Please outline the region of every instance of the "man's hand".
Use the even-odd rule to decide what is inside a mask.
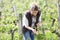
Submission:
[[[34,29],[32,29],[33,33],[37,35],[38,35],[38,32]]]
[[[37,26],[37,33],[40,34],[40,28],[42,25],[40,22],[36,24]]]
[[[38,28],[39,27],[42,25],[42,24],[40,22],[36,24]]]

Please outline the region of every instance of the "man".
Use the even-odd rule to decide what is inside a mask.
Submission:
[[[34,34],[38,35],[37,28],[38,27],[42,26],[40,25],[41,23],[41,12],[36,4],[37,3],[33,3],[31,7],[28,11],[24,13],[23,20],[23,31],[22,29],[23,33],[24,40],[34,40]]]

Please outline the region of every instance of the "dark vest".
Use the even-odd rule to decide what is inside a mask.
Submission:
[[[28,13],[27,11],[25,15],[28,20],[28,24],[30,28],[32,25],[32,18],[33,14],[32,16],[29,10]],[[36,27],[38,26],[36,25],[39,21],[39,18],[41,14],[41,11],[38,11],[36,18],[35,28]],[[26,29],[24,25],[22,32],[23,30],[23,34],[24,33],[29,30],[27,28]],[[36,29],[37,31],[37,28]]]

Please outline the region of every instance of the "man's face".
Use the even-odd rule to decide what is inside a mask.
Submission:
[[[35,16],[37,15],[38,11],[32,10],[31,9],[31,14]]]

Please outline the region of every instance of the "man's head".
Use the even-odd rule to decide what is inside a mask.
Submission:
[[[38,12],[39,9],[36,3],[33,3],[31,6],[30,11],[32,15],[36,16]]]

